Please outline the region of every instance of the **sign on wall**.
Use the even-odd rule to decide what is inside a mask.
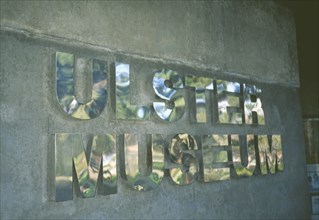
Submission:
[[[182,133],[163,134],[157,133],[144,134],[120,133],[93,134],[88,142],[87,147],[83,146],[82,134],[72,133],[55,133],[55,201],[73,200],[73,187],[75,183],[79,189],[79,196],[85,198],[94,197],[97,192],[103,195],[117,194],[117,180],[119,175],[131,189],[139,191],[150,191],[158,187],[167,172],[174,183],[178,185],[186,185],[198,181],[208,182],[228,180],[233,178],[248,177],[258,174],[265,175],[269,173],[273,174],[279,171],[283,171],[283,158],[280,134],[259,134],[249,133],[245,135],[233,134],[211,134],[191,135],[186,130]],[[265,114],[262,104],[261,95],[262,91],[254,85],[188,74],[184,75],[170,69],[155,69],[152,74],[153,78],[151,82],[145,80],[145,84],[152,83],[153,91],[144,91],[157,99],[153,103],[148,103],[132,104],[131,99],[130,64],[116,62],[114,74],[115,85],[111,85],[108,81],[108,66],[106,61],[93,59],[92,66],[92,89],[91,100],[85,103],[79,102],[75,95],[75,59],[73,54],[57,52],[55,65],[56,81],[56,100],[63,114],[70,118],[81,120],[85,123],[89,120],[100,117],[107,104],[109,87],[115,86],[115,105],[114,112],[116,120],[142,122],[153,121],[157,123],[165,123],[168,127],[180,120],[187,110],[186,106],[194,106],[193,119],[189,121],[195,126],[211,122],[207,116],[212,110],[219,113],[212,123],[219,125],[226,124],[234,126],[249,125],[256,127],[265,125]],[[147,135],[147,176],[140,171],[138,154],[139,135]],[[120,175],[117,172],[116,150],[118,137],[123,138],[124,160]],[[194,101],[183,94],[182,90],[190,90],[194,95]],[[217,105],[207,105],[209,97],[215,97]]]

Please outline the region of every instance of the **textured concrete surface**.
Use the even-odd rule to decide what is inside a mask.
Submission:
[[[198,1],[130,2],[125,1],[113,2],[107,2],[47,1],[1,1],[1,25],[8,29],[15,29],[28,31],[35,35],[45,35],[58,38],[66,38],[73,42],[82,42],[129,53],[180,61],[195,66],[199,66],[212,69],[218,69],[250,78],[296,86],[299,84],[295,32],[294,22],[290,13],[272,2],[264,1],[257,2],[207,1]]]
[[[1,2],[1,108],[1,219],[27,218],[32,219],[63,219],[67,218],[116,219],[235,219],[295,219],[307,218],[310,214],[306,180],[304,148],[299,98],[297,66],[293,23],[290,16],[272,3],[251,4],[194,2],[180,3],[141,3],[87,2],[62,4],[62,2],[28,3]],[[184,132],[195,135],[212,133],[243,134],[282,134],[285,171],[274,175],[256,176],[211,183],[196,182],[187,186],[176,186],[167,175],[157,190],[143,193],[130,190],[119,176],[117,194],[89,199],[76,198],[71,201],[57,203],[49,200],[52,153],[52,134],[61,132],[74,133],[154,133],[173,134]],[[112,64],[116,61],[131,63],[133,102],[144,104],[154,100],[151,83],[153,69],[165,67],[173,69],[184,75],[188,73],[253,84],[263,89],[262,97],[266,120],[266,126],[199,124],[190,123],[191,104],[189,98],[190,92],[184,92],[188,109],[180,121],[169,125],[157,120],[137,123],[115,120]],[[70,52],[80,57],[105,59],[109,65],[109,93],[107,107],[98,118],[87,121],[74,120],[65,116],[59,108],[55,95],[54,55],[56,51]],[[120,156],[120,146],[117,150],[118,160]]]

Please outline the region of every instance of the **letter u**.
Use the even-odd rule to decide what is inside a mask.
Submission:
[[[91,100],[86,103],[79,103],[75,96],[74,83],[74,56],[75,55],[61,52],[56,52],[56,64],[55,68],[56,74],[56,93],[58,101],[61,107],[66,114],[74,118],[81,119],[90,119],[95,118],[101,114],[106,105],[107,99],[107,65],[106,61],[98,60],[93,58],[93,76],[92,91]]]

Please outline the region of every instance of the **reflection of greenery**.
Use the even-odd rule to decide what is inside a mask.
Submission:
[[[125,174],[128,184],[135,189],[141,191],[147,191],[155,188],[159,185],[163,178],[164,174],[164,156],[163,147],[157,142],[162,139],[162,135],[153,135],[152,138],[153,145],[152,148],[152,163],[151,167],[151,173],[145,175],[140,172],[138,166],[138,161],[135,160],[138,155],[137,145],[133,145],[133,148],[126,148],[125,164],[126,163],[125,167],[126,174]],[[129,137],[127,137],[126,141],[130,141]],[[150,164],[147,165],[150,166]]]
[[[140,120],[147,119],[149,116],[149,108],[146,106],[131,105],[130,102],[130,93],[129,86],[122,88],[119,86],[117,86],[116,95],[116,117],[119,119],[136,120]]]
[[[190,75],[192,76],[186,76],[185,78],[185,82],[186,86],[192,87],[196,88],[196,95],[195,93],[196,99],[196,121],[199,122],[206,122],[206,114],[205,95],[205,89],[213,89],[213,79],[211,78],[200,77],[194,76]]]
[[[115,175],[111,177],[108,177],[106,180],[104,177],[103,181],[103,185],[105,186],[112,187],[116,187],[117,180],[117,176]]]
[[[208,86],[212,85],[213,81],[213,79],[211,78],[202,77],[194,76],[186,76],[185,79],[185,84],[188,86],[199,88],[206,88]]]
[[[219,116],[219,122],[222,123],[227,123],[238,124],[242,124],[242,113],[234,112],[229,113],[223,112],[221,113],[220,111]]]
[[[183,96],[179,93],[177,91],[172,98],[172,102],[173,101],[175,106],[174,106],[173,110],[170,115],[168,121],[172,122],[175,121],[179,120],[182,116],[185,110],[185,100]]]
[[[107,192],[111,190],[113,192],[116,185],[117,178],[116,174],[110,174],[110,172],[115,172],[111,169],[116,169],[116,162],[112,159],[115,158],[115,136],[111,135],[95,135],[93,138],[92,147],[92,151],[90,155],[89,165],[83,147],[82,139],[80,134],[56,134],[56,180],[60,179],[62,177],[68,180],[72,185],[72,158],[80,191],[80,195],[85,198],[94,196],[97,186],[97,180],[100,173],[101,161],[104,154],[111,158],[109,164],[103,164],[103,191]]]
[[[214,164],[228,161],[228,153],[220,146],[225,146],[229,145],[228,140],[228,136],[226,135],[207,135],[203,137],[203,147],[202,152],[203,158],[204,180],[205,182],[229,179],[230,175],[230,173],[229,168],[216,168]]]
[[[58,61],[62,66],[69,65],[73,65],[74,61],[74,56],[71,54],[61,52],[57,52],[56,54],[56,58]]]
[[[84,119],[89,119],[97,117],[101,113],[104,108],[106,104],[107,91],[106,70],[106,62],[94,59],[93,62],[93,80],[92,99],[88,102],[84,104],[78,102],[75,97],[74,86],[74,57],[72,54],[57,52],[56,55],[56,64],[57,96],[59,103],[64,111],[68,114],[75,118]]]
[[[105,134],[107,135],[95,135],[93,138],[92,149],[92,153],[97,155],[100,156],[104,153],[104,152],[108,154],[115,153],[115,146],[116,140],[114,136],[109,134]]]
[[[158,70],[154,71],[154,77],[161,79],[168,80],[172,82],[173,83],[172,87],[175,88],[181,88],[183,87],[183,83],[180,77],[177,72],[169,69],[160,69],[162,70]]]
[[[129,104],[129,102],[127,102],[118,96],[117,95],[116,112],[116,116],[118,119],[137,120],[142,120],[149,117],[149,110],[146,106],[144,107]],[[122,101],[118,101],[119,98]]]
[[[80,191],[82,197],[90,197],[94,196],[96,188],[96,180],[95,180],[91,178],[90,177],[88,168],[84,168],[80,174],[77,173],[78,183],[79,183]]]
[[[147,191],[151,190],[155,188],[159,185],[163,178],[164,173],[163,170],[156,170],[158,171],[154,171],[148,176],[144,176],[139,173],[139,172],[134,176],[127,175],[127,182],[135,189],[139,191]]]
[[[135,189],[143,190],[141,191],[146,191],[150,189],[158,186],[162,180],[164,175],[164,166],[162,161],[162,163],[158,162],[159,163],[153,162],[153,170],[151,174],[147,176],[143,176],[140,172],[136,172],[135,175],[126,175],[127,180],[132,186],[136,186],[138,185],[140,186]]]
[[[232,152],[233,164],[235,169],[238,176],[249,176],[253,175],[256,165],[255,154],[254,137],[252,136],[248,136],[247,139],[248,145],[247,143],[248,159],[248,165],[245,167],[243,167],[240,152],[239,136],[236,137],[232,136]]]
[[[267,163],[270,173],[274,174],[276,170],[276,163],[277,165],[277,169],[280,171],[284,170],[283,169],[282,152],[281,139],[280,135],[273,135],[272,138],[272,143],[271,147],[270,147],[268,139],[266,135],[260,135],[258,138],[258,146],[259,150],[260,162],[261,173],[263,174],[267,174]]]
[[[229,168],[215,168],[217,169],[208,168],[204,167],[204,181],[206,182],[215,181],[219,181],[226,180],[230,178],[230,172]]]
[[[253,173],[254,169],[250,169],[252,170],[243,167],[241,166],[237,166],[239,167],[235,167],[237,175],[240,176],[249,176],[253,175]]]

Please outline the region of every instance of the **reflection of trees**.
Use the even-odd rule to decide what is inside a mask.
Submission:
[[[229,179],[230,175],[230,173],[229,168],[211,168],[205,167],[204,170],[204,181],[207,182],[214,180],[215,181],[221,181]]]
[[[261,101],[259,97],[261,90],[253,85],[243,84],[243,103],[244,109],[243,111],[241,105],[239,95],[241,94],[240,87],[240,83],[234,82],[230,82],[222,80],[217,80],[218,107],[219,113],[219,121],[222,123],[232,123],[239,124],[243,123],[242,120],[242,112],[244,111],[245,121],[248,124],[256,123],[261,124],[265,124],[264,114]],[[253,120],[253,114],[256,114],[257,118]]]
[[[152,158],[152,164],[147,164],[148,168],[151,172],[145,176],[139,171],[138,160],[138,143],[136,135],[129,134],[125,134],[125,176],[128,184],[133,188],[139,191],[148,191],[153,189],[157,187],[162,180],[164,175],[164,155],[162,143],[161,139],[162,139],[161,135],[152,135],[152,155],[146,156]]]
[[[226,135],[204,135],[202,139],[203,139],[203,147],[202,151],[203,159],[204,181],[207,182],[211,181],[224,180],[229,179],[230,175],[230,173],[229,168],[220,168],[215,165],[228,162],[228,155],[227,151],[225,151],[224,147],[228,146],[228,136]]]
[[[196,141],[191,135],[185,134],[180,134],[176,135],[172,138],[171,143],[169,149],[169,157],[170,175],[176,184],[182,185],[187,184],[194,182],[198,175],[199,167],[199,163],[194,151],[198,149]]]
[[[149,111],[149,107],[147,106],[143,106],[133,105],[131,104],[130,95],[130,90],[129,65],[120,63],[116,65],[116,117],[119,119],[137,120],[146,119],[148,118],[150,113]]]
[[[281,139],[280,135],[272,135],[271,144],[270,146],[267,135],[259,135],[258,138],[258,147],[259,151],[260,163],[261,173],[263,174],[267,174],[267,168],[268,166],[270,173],[274,174],[276,170],[276,166],[278,171],[282,171],[284,166],[283,163],[282,152]]]
[[[211,78],[202,77],[192,76],[188,76],[186,77],[185,78],[185,84],[192,87],[206,89],[204,88],[211,89],[213,88],[213,79]]]
[[[206,122],[206,105],[205,90],[207,89],[212,91],[214,87],[212,78],[199,77],[190,75],[185,77],[185,82],[186,86],[195,88],[196,109],[196,121],[200,123],[202,122]]]
[[[106,62],[94,59],[93,62],[93,75],[92,96],[90,101],[83,104],[78,102],[75,96],[74,85],[74,56],[70,54],[58,52],[56,54],[56,69],[57,97],[60,105],[65,112],[70,115],[76,118],[83,119],[87,119],[94,118],[101,114],[106,104],[107,96],[107,78],[106,74],[107,70]]]
[[[240,107],[240,101],[239,97],[240,91],[240,84],[236,82],[230,82],[222,80],[217,80],[217,87],[218,101],[219,121],[222,123],[228,123],[241,124],[242,122],[242,115]]]
[[[70,191],[69,193],[72,195],[72,158],[79,186],[81,197],[90,197],[94,196],[96,191],[98,178],[101,173],[101,163],[103,163],[103,186],[101,190],[105,195],[116,191],[116,182],[117,178],[116,173],[116,162],[115,141],[115,137],[109,134],[103,135],[94,135],[92,142],[92,149],[89,153],[89,158],[87,159],[82,142],[81,134],[56,134],[56,153],[58,156],[56,160],[56,186],[61,192],[66,189]],[[63,186],[63,190],[58,187],[62,184],[58,180],[62,177],[68,177],[70,180],[70,186]]]
[[[252,135],[247,135],[247,147],[245,146],[240,146],[239,140],[239,136],[237,135],[231,135],[232,154],[233,164],[235,169],[238,176],[252,176],[254,172],[256,165],[254,140],[254,136]],[[242,147],[246,147],[248,155],[247,156],[248,162],[247,166],[244,167],[242,163],[243,163],[242,160],[240,150]]]
[[[103,192],[108,191],[110,187],[112,188],[116,187],[116,163],[115,142],[115,138],[111,135],[98,135],[93,137],[92,148],[89,159],[89,165],[83,150],[79,155],[74,157],[74,164],[76,171],[81,192],[83,197],[90,197],[94,196],[96,190],[97,182],[98,177],[100,172],[101,162],[103,163]]]

